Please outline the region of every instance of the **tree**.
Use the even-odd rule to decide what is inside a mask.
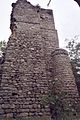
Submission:
[[[5,47],[6,49],[7,43],[4,39],[4,41],[0,41],[0,51],[4,52]]]
[[[8,43],[4,40],[5,41],[0,41],[0,64],[3,64],[5,59],[5,51],[7,44]]]
[[[79,92],[80,95],[80,43],[78,39],[78,36],[75,36],[74,38],[70,40],[66,39],[67,42],[68,40],[68,43],[66,47],[69,53],[70,58],[73,72],[76,80],[77,85]]]

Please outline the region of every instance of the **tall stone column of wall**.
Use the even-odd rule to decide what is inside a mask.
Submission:
[[[11,24],[10,26],[12,33],[9,39],[6,52],[5,58],[5,62],[3,68],[3,72],[1,84],[0,97],[0,106],[0,116],[8,117],[25,116],[41,116],[45,115],[48,116],[50,115],[50,111],[48,106],[43,106],[42,104],[41,97],[42,97],[48,93],[49,80],[51,79],[49,69],[51,57],[51,51],[56,48],[58,47],[58,41],[57,32],[55,29],[54,21],[53,19],[52,10],[49,10],[43,9],[38,6],[35,7],[25,0],[19,0],[15,3],[11,5],[13,6],[11,17]]]
[[[45,61],[45,65],[46,75],[48,82],[48,86],[49,86],[53,78],[52,73],[51,75],[52,71],[52,65],[51,52],[57,48],[59,48],[59,44],[57,30],[55,28],[54,18],[52,10],[48,10],[50,11],[46,10],[42,9],[41,11],[40,9],[40,24],[41,38],[43,42],[43,44],[44,48],[43,46]]]
[[[77,103],[78,106],[80,103],[78,105],[79,97],[77,87],[76,85],[74,76],[72,70],[69,57],[68,58],[68,54],[66,50],[62,49],[57,49],[53,52],[52,53],[53,66],[53,70],[54,80],[60,81],[61,82],[61,86],[58,88],[57,89],[61,90],[67,93],[67,95],[66,99],[72,102]]]

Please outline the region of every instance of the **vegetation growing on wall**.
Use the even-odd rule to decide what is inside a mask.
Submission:
[[[43,97],[42,96],[42,101],[43,105],[49,105],[50,109],[51,116],[52,120],[79,120],[79,118],[77,118],[77,113],[75,108],[73,104],[66,100],[67,93],[65,91],[58,89],[61,88],[62,88],[62,82],[61,82],[57,79],[53,81],[52,82],[50,88],[49,94]]]

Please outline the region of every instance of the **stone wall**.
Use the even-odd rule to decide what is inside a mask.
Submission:
[[[75,82],[75,80],[72,69],[69,56],[68,57],[68,52],[66,50],[62,49],[56,49],[56,50],[52,52],[51,57],[52,55],[52,61],[53,59],[52,65],[54,69],[53,70],[53,77],[56,82],[60,82],[59,84],[61,85],[56,89],[61,92],[61,91],[63,92],[65,101],[69,102],[69,105],[70,103],[73,107],[74,105],[74,107],[78,114],[79,112],[80,114],[80,100],[78,91],[77,86]]]
[[[53,66],[54,70],[53,68],[54,79],[59,79],[59,81],[62,81],[63,86],[62,90],[67,92],[68,97],[72,99],[72,98],[76,98],[79,97],[76,84],[75,81],[74,74],[73,76],[72,68],[70,62],[70,57],[69,59],[68,54],[66,50],[62,49],[56,49],[53,53],[52,51]]]
[[[9,39],[6,52],[5,58],[5,62],[3,68],[4,73],[3,71],[1,86],[0,97],[1,97],[0,101],[1,105],[0,111],[0,115],[7,117],[26,116],[41,116],[44,114],[48,115],[50,114],[48,106],[43,106],[41,100],[42,97],[48,93],[49,80],[50,82],[52,78],[50,75],[52,64],[50,68],[51,58],[51,51],[58,47],[58,41],[57,32],[55,29],[53,15],[52,10],[49,10],[43,9],[38,6],[35,7],[25,0],[19,0],[14,4],[12,4],[13,7],[11,17],[11,23],[10,27],[12,32],[11,36]]]
[[[3,71],[0,90],[0,116],[4,117],[8,117],[29,116],[50,116],[50,113],[49,106],[45,105],[42,104],[42,98],[43,96],[48,94],[49,86],[50,82],[56,77],[63,81],[63,79],[66,75],[66,78],[64,82],[67,90],[69,88],[68,92],[71,88],[71,93],[76,95],[76,99],[78,95],[76,86],[74,81],[74,77],[71,70],[68,57],[60,52],[54,52],[53,59],[52,58],[51,54],[55,49],[59,48],[57,32],[55,29],[55,27],[52,10],[43,9],[38,6],[34,6],[25,0],[18,0],[17,2],[12,4],[11,22],[10,26],[12,33],[9,39],[6,51],[5,60],[3,67]],[[63,66],[63,62],[65,63]],[[57,71],[55,72],[52,71]]]

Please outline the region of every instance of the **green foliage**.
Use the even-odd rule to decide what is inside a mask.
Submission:
[[[71,101],[66,100],[67,96],[67,93],[65,91],[61,90],[62,86],[63,83],[57,79],[53,80],[55,81],[52,81],[50,88],[50,90],[48,94],[48,95],[43,96],[42,99],[42,104],[45,105],[49,105],[52,118],[52,120],[80,120],[78,118],[76,118],[77,114],[77,113],[73,104],[71,103],[69,102]]]
[[[5,51],[6,50],[7,44],[5,40],[4,41],[0,41],[0,59],[1,57],[3,58],[4,57]],[[3,61],[1,60],[1,61]],[[3,63],[1,62],[1,63]]]
[[[69,39],[64,40],[67,42],[67,43],[66,47],[69,53],[69,55],[72,61],[73,60],[77,60],[75,61],[79,60],[80,54],[80,43],[78,39],[78,36],[75,36],[75,37],[69,40]]]
[[[80,42],[76,40],[78,40],[79,39],[75,36],[73,39],[69,40],[67,38],[68,43],[66,47],[69,53],[69,54],[71,61],[72,66],[74,74],[75,74],[75,78],[79,73],[80,69]]]
[[[7,46],[7,42],[4,40],[5,41],[0,41],[0,51],[2,51],[3,53],[3,51],[6,47]]]
[[[67,45],[66,47],[69,53],[69,54],[71,61],[72,68],[74,75],[75,76],[77,85],[80,86],[80,47],[79,36],[75,36],[74,38],[69,40],[70,39],[66,39]],[[80,90],[78,89],[79,91],[80,93]],[[80,87],[78,87],[79,89]]]

